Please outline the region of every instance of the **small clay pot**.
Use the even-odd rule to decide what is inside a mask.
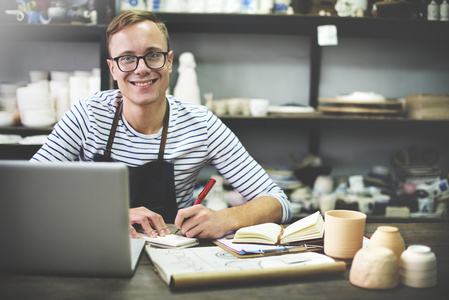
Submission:
[[[399,262],[402,253],[405,249],[405,244],[403,239],[397,227],[391,226],[379,226],[371,237],[367,247],[383,247],[391,249],[395,254]]]
[[[359,250],[354,257],[350,271],[349,277],[350,283],[361,288],[372,289],[390,289],[395,287],[400,283],[399,268],[399,264],[396,256],[392,250],[384,247],[375,247],[367,247]]]

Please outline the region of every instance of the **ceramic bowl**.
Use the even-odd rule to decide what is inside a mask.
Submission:
[[[27,127],[45,127],[53,125],[56,121],[55,114],[54,110],[50,109],[32,109],[28,110],[21,110],[20,113],[20,118],[23,125]]]
[[[372,289],[390,289],[395,287],[400,283],[399,266],[397,258],[393,251],[387,248],[381,247],[368,247],[359,250],[354,257],[350,271],[349,277],[350,283],[361,288]]]
[[[427,270],[433,270],[437,267],[437,263],[435,254],[431,251],[430,247],[422,245],[410,245],[402,254],[400,260],[400,266],[408,270],[422,271]]]
[[[405,249],[405,244],[403,239],[399,232],[398,228],[393,226],[379,226],[376,231],[372,235],[368,244],[368,247],[383,247],[391,249],[395,254],[399,262],[402,253]]]
[[[54,102],[50,96],[50,95],[47,97],[43,97],[25,98],[21,98],[17,99],[17,106],[19,110],[29,110],[33,109],[52,108],[53,106],[53,102]]]
[[[18,88],[26,86],[26,84],[24,83],[11,83],[4,82],[0,83],[0,93],[4,96],[12,97],[13,95],[14,97],[16,96],[16,92]]]
[[[56,71],[51,71],[51,80],[53,81],[57,81],[68,82],[70,77],[74,75],[73,74],[72,72]]]
[[[32,71],[29,71],[30,80],[33,84],[34,83],[41,81],[45,81],[48,80],[49,76],[49,72],[47,71],[35,70],[30,70]]]
[[[9,126],[14,124],[14,112],[2,111],[0,111],[0,126]]]

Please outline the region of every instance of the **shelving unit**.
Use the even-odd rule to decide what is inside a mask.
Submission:
[[[293,15],[252,15],[230,14],[194,14],[158,13],[158,17],[166,23],[170,33],[219,33],[264,35],[265,34],[278,34],[307,36],[310,40],[310,68],[309,105],[316,108],[318,103],[318,91],[320,83],[321,55],[321,48],[317,43],[317,27],[321,25],[333,25],[337,27],[339,37],[378,39],[408,39],[424,42],[431,40],[439,40],[449,47],[449,22],[432,22],[420,20],[387,19],[375,18],[348,18]],[[110,83],[109,72],[105,63],[107,56],[107,48],[105,35],[106,27],[106,4],[101,4],[105,6],[99,9],[99,25],[64,25],[54,24],[39,25],[17,24],[1,24],[0,29],[0,39],[18,39],[30,41],[69,41],[98,42],[100,46],[101,85],[102,89],[110,89]],[[252,125],[256,126],[261,122],[274,122],[288,126],[301,126],[309,128],[309,152],[318,154],[320,150],[320,130],[330,126],[363,126],[367,127],[376,126],[386,129],[392,127],[407,129],[424,126],[433,129],[448,127],[449,121],[393,119],[372,119],[362,118],[304,115],[305,116],[255,118],[222,116],[223,121],[230,126]],[[13,133],[23,135],[25,131],[20,128],[0,128],[0,133]],[[42,129],[26,129],[27,133],[39,134]],[[21,146],[13,150],[20,152]],[[52,129],[43,129],[48,133]]]
[[[309,105],[317,109],[318,104],[318,93],[320,82],[321,58],[321,47],[317,42],[317,27],[323,25],[336,25],[339,37],[381,39],[406,39],[424,42],[431,40],[440,40],[449,46],[449,22],[431,22],[423,20],[390,19],[380,18],[350,18],[295,15],[244,15],[214,14],[185,14],[159,13],[158,17],[165,22],[170,33],[219,33],[242,34],[256,34],[260,35],[269,34],[299,35],[308,37],[310,41],[310,68]],[[449,121],[429,121],[397,119],[373,119],[344,117],[314,116],[271,118],[270,117],[261,119],[228,117],[224,116],[222,120],[230,126],[249,125],[257,126],[260,122],[269,122],[284,123],[289,126],[307,126],[309,130],[308,147],[310,153],[319,154],[320,148],[320,130],[328,126],[375,126],[386,128],[392,126],[404,128],[411,126],[429,126],[429,129],[449,125]]]

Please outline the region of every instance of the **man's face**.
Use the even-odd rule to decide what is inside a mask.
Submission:
[[[151,69],[147,67],[144,61],[140,59],[136,70],[129,72],[122,72],[118,67],[116,62],[112,60],[108,60],[109,68],[114,80],[116,80],[119,88],[125,100],[131,102],[136,105],[145,105],[160,101],[165,101],[165,93],[169,83],[169,75],[172,71],[173,53],[171,50],[167,56],[165,65],[159,69]],[[109,49],[112,58],[124,55],[131,55],[142,56],[154,51],[168,51],[167,46],[167,42],[162,33],[155,23],[150,21],[144,21],[127,27],[113,35],[110,41]]]

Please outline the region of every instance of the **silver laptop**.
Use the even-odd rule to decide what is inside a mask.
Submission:
[[[129,233],[129,217],[128,213],[129,201],[128,171],[126,166],[118,163],[82,163],[78,162],[52,163],[42,163],[23,161],[0,161],[0,272],[97,277],[129,277],[133,275],[144,246],[144,240],[131,239]]]

